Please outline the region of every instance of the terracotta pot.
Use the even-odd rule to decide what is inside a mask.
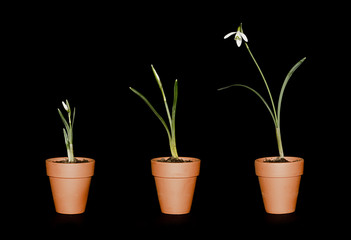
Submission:
[[[191,160],[191,162],[177,163],[161,162],[157,161],[163,158],[155,158],[151,160],[152,175],[154,176],[161,210],[162,213],[169,214],[186,214],[190,212],[195,188],[197,177],[199,175],[200,167],[200,159],[195,158],[183,157],[179,158],[186,160]],[[166,160],[169,157],[165,157]]]
[[[79,160],[88,160],[88,162],[80,163],[61,163],[57,162],[67,159],[63,157],[59,157],[57,158],[51,158],[46,160],[46,165],[47,175],[49,176],[52,193],[55,206],[56,212],[64,214],[79,214],[84,212],[86,207],[87,200],[89,191],[91,179],[94,173],[95,160],[89,158],[75,157]]]
[[[301,177],[303,173],[304,161],[302,158],[294,157],[285,157],[289,162],[276,163],[272,162],[265,162],[266,159],[273,159],[277,157],[271,157],[267,158],[260,158],[255,160],[255,170],[258,177],[262,195],[265,209],[267,213],[274,214],[283,214],[295,212]]]

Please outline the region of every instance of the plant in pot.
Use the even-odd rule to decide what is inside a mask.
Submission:
[[[232,32],[225,35],[225,39],[233,35],[238,47],[240,47],[243,41],[261,76],[265,84],[270,100],[271,107],[262,96],[262,95],[252,88],[246,85],[240,84],[234,84],[217,90],[221,90],[233,87],[243,87],[255,93],[262,101],[267,108],[273,120],[279,153],[279,157],[268,157],[260,158],[255,160],[255,172],[258,177],[266,213],[279,214],[291,213],[295,211],[301,176],[303,173],[304,159],[297,157],[289,157],[284,155],[280,127],[280,118],[282,98],[287,84],[293,74],[300,65],[304,62],[306,58],[304,58],[297,62],[291,69],[286,76],[281,88],[278,101],[277,110],[274,103],[268,84],[264,76],[247,43],[248,39],[246,35],[243,32],[242,24],[241,23],[236,32]]]
[[[160,157],[151,159],[151,165],[152,175],[154,176],[161,212],[167,214],[186,214],[190,212],[195,188],[197,177],[199,175],[200,167],[200,159],[189,157],[179,157],[177,153],[175,131],[175,121],[178,93],[178,81],[175,79],[174,88],[174,94],[173,99],[172,112],[170,113],[168,105],[161,81],[154,67],[151,65],[152,70],[159,87],[161,91],[169,122],[169,127],[166,122],[145,97],[138,91],[131,87],[129,88],[144,101],[161,122],[167,133],[171,153],[171,157]]]
[[[46,160],[46,170],[49,177],[54,203],[56,212],[63,214],[79,214],[85,212],[88,195],[90,186],[91,178],[94,174],[95,160],[90,158],[80,157],[75,157],[73,150],[73,127],[75,116],[75,107],[73,111],[73,116],[68,100],[66,102],[62,102],[64,108],[68,115],[68,122],[64,117],[60,109],[57,110],[64,124],[63,132],[67,151],[67,157],[61,157],[51,158]]]

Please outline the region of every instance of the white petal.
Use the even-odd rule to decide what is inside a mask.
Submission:
[[[247,42],[248,42],[248,38],[247,37],[244,33],[240,32],[240,36]]]
[[[68,111],[68,108],[66,104],[62,101],[62,104],[65,110]]]
[[[240,47],[242,43],[242,38],[240,37],[239,36],[236,40],[237,46]]]
[[[228,34],[224,36],[224,40],[225,39],[231,36],[237,32],[230,32],[232,33],[228,33]]]

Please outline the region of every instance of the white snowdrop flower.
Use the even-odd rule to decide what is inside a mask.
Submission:
[[[231,32],[224,36],[224,39],[226,39],[235,34],[234,40],[236,41],[238,47],[240,47],[242,43],[242,39],[244,39],[244,41],[248,42],[248,38],[247,37],[242,31],[242,24],[240,24],[240,26],[238,28],[237,32]]]

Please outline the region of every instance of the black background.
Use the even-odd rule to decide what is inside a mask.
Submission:
[[[47,231],[56,235],[97,233],[108,236],[118,236],[122,234],[163,237],[167,234],[184,236],[185,232],[202,236],[238,236],[242,233],[251,236],[258,233],[273,237],[286,233],[298,236],[307,230],[314,234],[341,233],[346,225],[344,218],[349,212],[348,199],[347,149],[349,98],[347,92],[348,69],[347,50],[347,14],[342,10],[346,7],[335,3],[331,6],[301,4],[264,6],[203,3],[192,6],[171,2],[159,5],[155,3],[105,4],[56,4],[18,5],[9,7],[4,21],[3,46],[2,108],[3,164],[4,179],[2,183],[6,228],[15,233],[37,234]],[[257,69],[244,46],[238,48],[233,38],[223,40],[224,35],[237,29],[241,21],[249,42],[249,46],[265,75],[276,103],[285,76],[292,66],[303,57],[308,58],[295,73],[287,86],[283,100],[281,122],[283,144],[286,155],[303,157],[305,161],[305,172],[302,178],[296,213],[279,216],[265,214],[257,178],[254,172],[254,159],[278,154],[273,122],[262,102],[247,89],[233,88],[220,92],[216,89],[235,83],[247,84],[257,90],[268,100],[266,89]],[[179,92],[176,127],[178,152],[180,156],[198,157],[202,161],[191,213],[184,216],[168,216],[160,213],[156,192],[150,166],[150,158],[170,155],[166,132],[145,103],[129,90],[130,86],[142,92],[166,119],[161,95],[151,70],[152,63],[162,80],[169,103],[172,99],[174,79],[179,79]],[[86,213],[76,216],[66,216],[55,213],[49,182],[45,172],[45,159],[66,155],[62,130],[63,125],[56,110],[66,98],[77,108],[74,137],[75,156],[95,158],[96,162]]]

